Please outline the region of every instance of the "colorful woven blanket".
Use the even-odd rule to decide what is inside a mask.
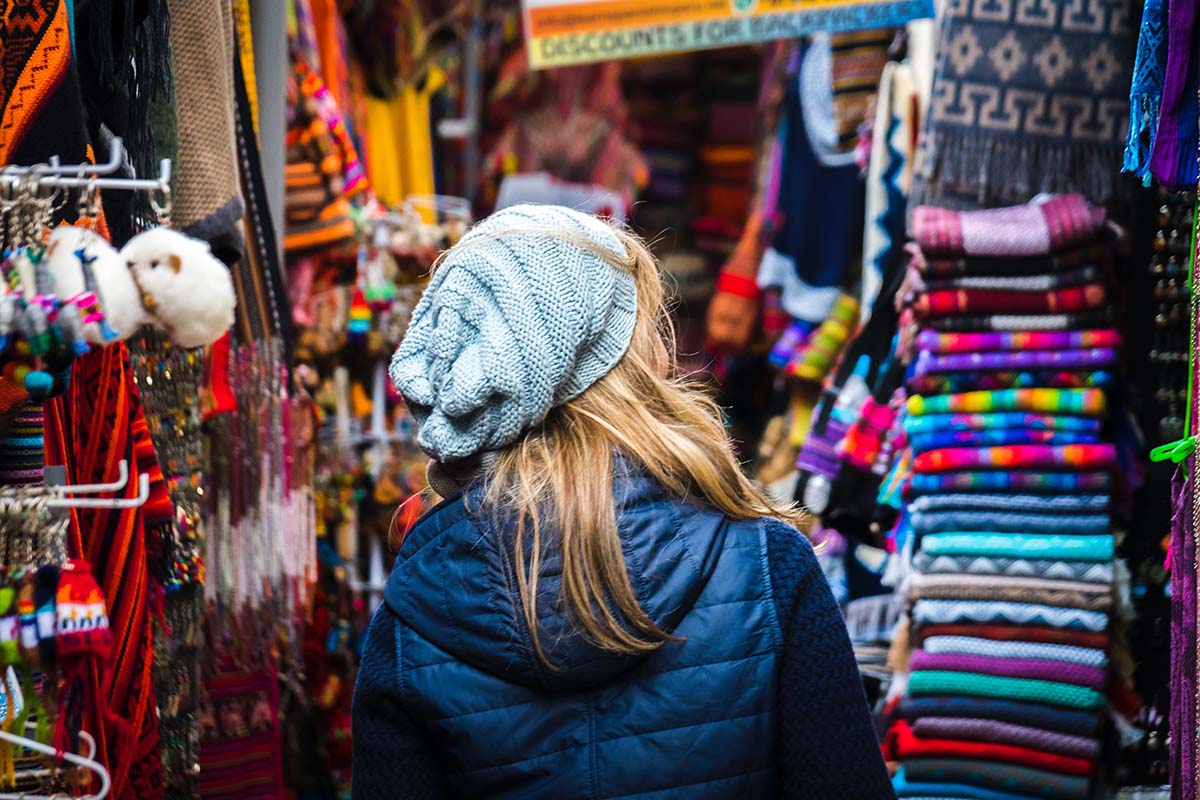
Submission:
[[[964,623],[1033,625],[1099,632],[1107,630],[1109,619],[1106,613],[1072,608],[1006,601],[938,600],[916,600],[913,606],[912,618],[915,625]]]
[[[1109,508],[1110,495],[1101,493],[1050,497],[1038,495],[1004,494],[951,494],[926,495],[909,504],[909,511],[930,511],[948,509],[981,509],[1015,511],[1034,511],[1042,513],[1072,513],[1105,511]]]
[[[1086,329],[1110,325],[1114,322],[1113,308],[1106,306],[1099,308],[1072,313],[1046,314],[986,314],[952,315],[930,317],[925,320],[926,325],[938,331],[952,332],[1023,331],[1031,330],[1044,331]]]
[[[1088,388],[1111,389],[1115,384],[1113,374],[1106,370],[1078,371],[1057,371],[1035,370],[1021,371],[950,373],[929,374],[909,377],[905,384],[909,394],[929,396],[970,392],[1029,388],[1082,389]]]
[[[1063,629],[1032,625],[1004,625],[956,623],[954,624],[931,624],[914,631],[914,641],[919,643],[928,638],[940,636],[966,636],[984,638],[999,641],[1033,642],[1065,645],[1095,649],[1108,650],[1109,638],[1106,633]]]
[[[1010,641],[997,641],[980,637],[960,636],[935,636],[924,638],[923,647],[925,652],[933,654],[953,653],[1004,658],[1020,658],[1067,662],[1103,669],[1108,663],[1107,653],[1101,649],[1032,642]]]
[[[989,532],[1079,534],[1094,535],[1107,533],[1112,525],[1108,513],[1098,514],[1047,514],[1001,511],[955,510],[915,511],[910,516],[911,527],[920,534],[960,531],[984,531]]]
[[[915,474],[911,476],[904,494],[914,497],[926,494],[953,491],[1001,491],[1006,490],[1052,492],[1091,492],[1109,489],[1112,482],[1111,474],[1104,471],[1076,472],[1004,471],[961,471],[935,474]]]
[[[898,797],[908,800],[1031,800],[1029,796],[964,784],[956,784],[941,782],[929,782],[910,780],[903,766],[893,778],[893,787]]]
[[[1081,194],[1068,194],[1054,197],[1041,202],[983,210],[959,211],[932,206],[919,206],[910,213],[910,231],[914,241],[926,257],[951,255],[1014,257],[1038,256],[1078,247],[1096,238],[1104,222],[1104,209],[1091,207]]]
[[[1042,558],[1087,561],[1107,561],[1112,559],[1114,550],[1113,536],[1050,535],[1037,534],[939,533],[923,536],[921,544],[922,550],[931,555],[974,555],[1037,559]]]
[[[1041,445],[1016,445],[974,448],[945,448],[920,454],[914,458],[913,468],[916,473],[929,473],[976,469],[988,469],[1055,468],[1079,470],[1092,470],[1112,467],[1116,462],[1116,450],[1113,444],[1080,444],[1059,446]]]
[[[998,743],[993,740],[960,740],[919,737],[907,722],[900,721],[892,726],[887,735],[886,748],[891,758],[907,762],[913,759],[934,758],[976,759],[1048,770],[1062,774],[1085,776],[1090,775],[1096,767],[1090,759],[1038,750],[1023,746]]]
[[[1010,700],[957,696],[902,697],[895,709],[895,716],[915,721],[927,718],[977,718],[1053,731],[1088,738],[1096,737],[1103,717],[1098,713]]]
[[[982,333],[941,333],[931,330],[921,330],[914,341],[918,349],[938,354],[992,352],[1058,351],[1083,348],[1117,348],[1121,342],[1120,334],[1114,329],[1098,329],[1074,331],[1029,331]]]
[[[1047,414],[1016,412],[994,413],[930,413],[920,416],[908,416],[904,421],[905,432],[910,436],[923,433],[951,430],[956,431],[995,429],[1029,429],[1034,430],[1096,432],[1100,431],[1100,421],[1092,417],[1074,416],[1055,413]]]
[[[1056,681],[1073,685],[1101,689],[1106,685],[1107,677],[1105,668],[1046,660],[995,657],[953,653],[934,654],[918,649],[910,656],[910,669],[914,671],[929,670],[941,670],[966,672],[1004,677]]]
[[[932,292],[966,290],[1009,291],[1016,292],[1046,292],[1057,289],[1099,283],[1105,277],[1097,266],[1087,266],[1078,269],[1027,275],[996,276],[990,275],[972,275],[948,277],[927,280],[922,277],[919,270],[914,269],[910,272],[911,284],[914,291],[925,293]]]
[[[1000,429],[977,431],[946,431],[915,435],[909,438],[909,445],[916,454],[945,448],[962,447],[978,448],[983,447],[1022,444],[1039,444],[1060,446],[1071,444],[1090,444],[1099,442],[1099,434],[1092,433],[1013,429]]]
[[[913,560],[914,570],[923,574],[1004,575],[1019,577],[1039,577],[1050,580],[1081,581],[1092,583],[1112,583],[1113,569],[1111,563],[1060,560],[1004,558],[981,556],[965,556],[935,555],[922,551],[915,554]]]
[[[1092,760],[1098,759],[1100,752],[1100,742],[1096,738],[1059,733],[1035,727],[999,722],[993,719],[942,717],[923,717],[915,720],[912,725],[913,732],[923,739],[948,739],[962,741],[984,741],[1030,748],[1047,753],[1052,753]]]
[[[1105,696],[1095,689],[1051,681],[1005,677],[967,672],[932,670],[912,671],[909,680],[909,693],[916,697],[927,695],[962,695],[1044,703],[1068,708],[1097,709],[1105,704]]]
[[[1110,254],[1104,242],[1093,242],[1075,248],[1053,253],[1034,256],[931,256],[923,252],[914,244],[909,246],[910,266],[915,267],[925,279],[940,279],[958,276],[1033,276],[1075,270],[1089,265],[1107,263]]]
[[[918,396],[909,398],[907,408],[910,415],[919,416],[927,414],[965,412],[992,412],[1025,411],[1097,416],[1103,415],[1107,409],[1105,394],[1098,390],[1016,389],[990,392],[973,392],[928,398]]]
[[[1076,348],[1078,349],[959,353],[939,355],[924,351],[919,354],[915,364],[916,374],[984,370],[989,371],[1038,370],[1090,370],[1111,366],[1117,362],[1117,351],[1112,348]]]
[[[1034,604],[1041,606],[1103,612],[1111,611],[1113,604],[1112,594],[1107,585],[1085,591],[1072,588],[1028,588],[1019,584],[1023,579],[1008,578],[1004,576],[990,576],[985,579],[975,576],[953,576],[935,575],[926,577],[926,581],[914,581],[909,593],[909,600],[959,601]],[[950,578],[967,578],[969,583],[951,581]]]
[[[917,297],[912,304],[913,311],[921,318],[962,314],[1057,314],[1078,312],[1102,307],[1106,304],[1107,294],[1103,285],[1095,283],[1082,286],[1071,287],[1048,291],[1005,291],[985,289],[955,289],[926,292]]]
[[[1057,800],[1082,800],[1088,796],[1089,777],[1085,775],[1067,775],[1059,772],[1009,764],[1002,764],[980,759],[922,758],[905,762],[906,773],[913,781],[959,783],[997,789],[1029,797]]]

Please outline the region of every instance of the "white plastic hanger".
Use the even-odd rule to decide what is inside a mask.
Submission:
[[[67,485],[60,484],[56,485],[48,485],[44,488],[55,493],[68,494],[94,494],[120,491],[126,487],[129,477],[128,461],[122,458],[118,463],[118,480],[108,483],[102,483]]]
[[[141,473],[138,477],[139,496],[132,498],[95,498],[57,497],[49,499],[46,504],[49,508],[88,508],[121,509],[135,508],[144,505],[150,497],[149,476]],[[67,486],[62,488],[66,491],[74,491],[74,487]]]
[[[111,788],[111,778],[107,769],[94,759],[96,748],[94,739],[84,731],[79,736],[89,745],[90,753],[87,757],[67,752],[61,752],[52,747],[28,738],[0,730],[0,739],[32,751],[61,759],[66,762],[87,769],[95,775],[99,782],[99,790],[94,794],[83,795],[79,800],[102,800],[108,796]],[[41,798],[52,800],[63,795],[43,795],[24,792],[20,793],[0,793],[0,800],[37,800]],[[32,773],[20,773],[24,775],[41,774],[43,770]],[[50,770],[43,771],[48,774]]]

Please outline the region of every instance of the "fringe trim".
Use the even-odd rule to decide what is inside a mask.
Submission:
[[[1149,165],[1158,125],[1160,102],[1158,97],[1144,95],[1130,97],[1130,120],[1125,149],[1122,171],[1132,174],[1142,180],[1148,185],[1150,180]]]
[[[984,207],[1023,203],[1039,193],[1081,193],[1093,204],[1104,204],[1117,193],[1118,173],[1112,168],[1122,157],[1122,145],[1090,143],[1028,136],[1023,139],[1008,135],[1000,136],[978,130],[938,129],[935,123],[928,129],[921,180],[914,190],[913,207],[922,203],[940,205],[945,197],[956,197]]]

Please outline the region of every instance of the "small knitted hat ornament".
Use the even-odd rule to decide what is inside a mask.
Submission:
[[[471,230],[446,254],[416,308],[408,330],[393,359],[389,373],[419,423],[418,442],[428,455],[440,462],[460,460],[509,445],[525,431],[541,423],[551,409],[580,395],[619,363],[631,341],[638,308],[634,275],[622,264],[629,256],[619,237],[606,223],[587,215],[559,206],[517,205],[495,213]]]

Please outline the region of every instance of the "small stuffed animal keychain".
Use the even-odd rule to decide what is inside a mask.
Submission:
[[[119,254],[138,292],[147,322],[165,332],[180,347],[191,348],[212,344],[233,325],[236,297],[229,271],[223,263],[214,257],[208,244],[166,227],[158,227],[134,236],[121,250]]]

